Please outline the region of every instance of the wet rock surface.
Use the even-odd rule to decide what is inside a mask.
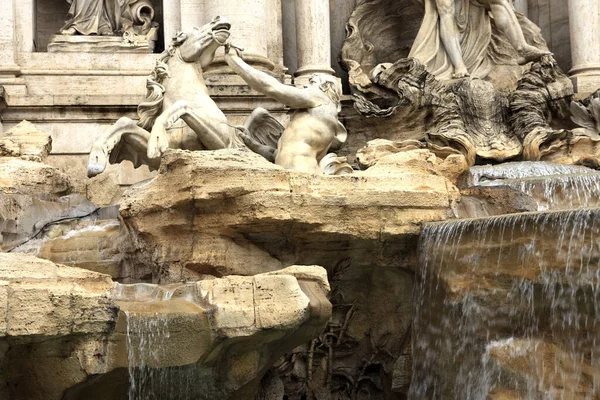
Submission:
[[[413,351],[416,373],[410,393],[417,398],[501,398],[509,393],[515,394],[512,398],[552,398],[559,395],[568,398],[596,398],[600,378],[597,357],[600,321],[597,314],[598,284],[600,250],[596,239],[600,231],[598,208],[571,211],[530,213],[461,221],[424,227],[421,240],[421,269],[417,277],[417,296]]]
[[[474,167],[460,176],[458,183],[461,188],[461,202],[458,207],[458,214],[460,218],[474,218],[531,211],[560,210],[569,210],[594,207],[600,206],[600,174],[596,171],[587,167],[556,164],[544,162],[516,162],[492,166],[480,166]]]
[[[12,252],[19,253],[25,253],[68,266],[76,267],[109,275],[115,280],[122,281],[127,279],[127,271],[123,264],[120,249],[121,234],[119,221],[115,219],[100,219],[99,212],[84,218],[68,218],[63,221],[46,226],[36,237],[13,249]]]
[[[264,274],[251,277],[232,276],[186,284],[163,286],[144,284],[116,286],[115,299],[120,311],[115,331],[110,338],[113,357],[103,376],[93,377],[66,392],[65,398],[110,399],[145,398],[149,393],[162,399],[237,399],[252,398],[260,388],[261,378],[276,359],[300,344],[317,335],[324,327],[331,315],[331,306],[326,296],[329,288],[324,269],[316,266],[297,266],[279,271],[275,274]]]
[[[247,277],[233,276],[165,287],[146,284],[118,286],[106,275],[57,264],[28,255],[0,253],[0,347],[3,356],[0,365],[0,376],[6,383],[0,390],[4,399],[127,399],[131,388],[130,381],[139,385],[150,376],[157,378],[154,388],[161,399],[181,399],[182,393],[202,399],[252,398],[260,386],[260,379],[275,360],[318,334],[331,317],[331,305],[326,296],[329,289],[325,270],[315,266],[296,266],[270,274]],[[170,377],[181,377],[181,370],[190,382],[170,381]]]
[[[478,218],[499,215],[533,211],[537,211],[538,205],[534,199],[522,191],[508,186],[476,186],[467,188],[461,190],[461,200],[457,207],[457,216],[460,218]]]
[[[435,155],[427,150],[417,149],[384,156],[365,171],[346,176],[334,177],[303,174],[284,170],[248,152],[232,151],[198,152],[168,151],[157,178],[129,190],[121,204],[121,215],[131,239],[125,253],[129,264],[149,268],[138,270],[140,275],[149,274],[162,283],[173,282],[207,274],[219,277],[234,274],[250,275],[254,273],[277,270],[291,264],[322,265],[326,267],[332,288],[333,317],[324,331],[279,361],[272,369],[282,381],[287,396],[333,395],[343,399],[366,393],[374,400],[393,397],[392,382],[396,361],[405,354],[404,371],[410,370],[410,336],[413,272],[416,265],[415,251],[421,221],[444,220],[452,216],[459,194],[455,186],[436,169]],[[407,390],[408,377],[403,373],[403,390]]]

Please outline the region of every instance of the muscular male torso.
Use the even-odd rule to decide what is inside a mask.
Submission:
[[[322,173],[318,163],[326,154],[335,136],[338,124],[336,106],[320,91],[315,90],[315,96],[323,97],[323,104],[314,108],[297,110],[293,115],[289,124],[280,138],[276,160],[276,164],[283,166],[284,168],[313,173]]]

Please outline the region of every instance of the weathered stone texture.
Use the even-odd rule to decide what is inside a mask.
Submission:
[[[27,121],[24,121],[0,135],[0,157],[19,157],[26,160],[38,162],[43,162],[51,151],[52,147],[52,140],[49,134],[44,133],[38,130],[34,125]]]
[[[345,176],[334,177],[306,174],[284,170],[247,151],[225,150],[212,152],[169,151],[164,157],[159,176],[154,180],[129,190],[121,205],[121,214],[133,237],[132,246],[127,251],[134,265],[153,266],[156,279],[176,281],[195,274],[210,274],[218,276],[233,274],[247,275],[279,269],[282,265],[301,264],[333,265],[342,254],[351,254],[356,262],[366,265],[375,262],[380,265],[395,264],[395,252],[401,252],[405,242],[418,234],[420,221],[443,220],[452,215],[452,208],[458,197],[458,191],[447,179],[422,168],[404,169],[404,160],[378,164],[367,171]]]
[[[108,332],[115,317],[114,310],[110,306],[109,296],[114,286],[109,276],[79,269],[59,265],[29,255],[6,253],[0,253],[0,297],[2,301],[2,320],[5,324],[2,335],[11,337],[60,336],[75,334],[90,334]]]
[[[48,227],[39,235],[13,250],[15,252],[25,253],[68,266],[76,267],[109,275],[116,280],[122,279],[124,272],[122,268],[119,242],[121,238],[119,220],[74,220],[60,223],[56,223]]]
[[[139,335],[150,335],[146,339],[158,336],[154,330],[163,325],[168,339],[158,348],[150,366],[164,370],[175,367],[192,368],[202,378],[186,389],[203,399],[252,398],[258,389],[261,377],[275,360],[318,334],[331,317],[331,305],[326,297],[328,289],[325,270],[316,266],[294,266],[275,274],[246,277],[233,276],[222,279],[214,279],[167,288],[144,284],[118,287],[107,275],[60,265],[23,254],[0,253],[0,349],[4,363],[0,364],[0,376],[5,383],[7,398],[16,400],[27,399],[125,399],[129,390],[127,368],[132,361],[130,344],[140,340]],[[173,388],[165,386],[159,395],[166,399]],[[156,296],[172,289],[169,296]],[[138,351],[151,351],[141,345]],[[141,367],[134,361],[131,367]]]

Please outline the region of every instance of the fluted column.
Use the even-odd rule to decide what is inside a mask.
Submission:
[[[275,69],[283,73],[288,69],[284,67],[283,56],[283,31],[282,8],[282,0],[268,0],[271,2],[268,8],[269,15],[268,44],[268,57],[275,65]]]
[[[594,91],[600,87],[600,0],[569,0],[568,5],[570,32],[572,63],[573,67],[570,71],[575,88],[577,92],[585,93]]]
[[[297,52],[298,68],[295,74],[297,83],[300,83],[315,73],[322,73],[334,75],[334,71],[331,67],[330,24],[329,1],[325,0],[295,0],[296,24]]]
[[[163,29],[164,33],[165,47],[169,45],[172,39],[178,31],[182,30],[182,9],[184,1],[176,0],[170,0],[163,3]]]
[[[210,21],[213,17],[218,16],[225,17],[231,22],[232,26],[231,30],[233,43],[244,48],[244,59],[251,64],[259,68],[269,70],[273,70],[274,64],[268,57],[269,30],[278,28],[270,26],[270,12],[269,7],[275,2],[271,0],[205,0],[204,5],[206,22]]]
[[[181,8],[181,21],[182,29],[185,33],[189,31],[195,26],[199,26],[211,20],[205,17],[204,0],[180,0]]]
[[[516,10],[522,14],[527,17],[528,15],[528,0],[515,0],[514,2],[514,6]]]
[[[21,71],[16,58],[17,48],[17,39],[15,25],[17,20],[15,17],[15,0],[0,0],[0,86],[3,86],[6,93],[7,98],[12,95],[20,95],[25,93],[25,89],[24,82],[19,78]]]

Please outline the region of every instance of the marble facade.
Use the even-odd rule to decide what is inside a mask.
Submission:
[[[4,106],[0,100],[0,120],[5,131],[26,119],[53,136],[53,150],[49,162],[68,171],[82,185],[85,180],[85,163],[92,144],[103,131],[121,116],[135,117],[135,108],[144,96],[145,79],[157,56],[150,54],[50,53],[42,51],[36,4],[35,0],[0,0],[0,84],[4,89]],[[164,40],[173,36],[179,30],[206,23],[215,15],[223,15],[232,21],[233,35],[246,50],[250,64],[273,75],[283,82],[302,84],[314,71],[339,76],[348,91],[344,73],[338,65],[338,57],[345,34],[345,24],[357,0],[329,0],[329,8],[323,0],[169,0],[156,5],[158,17],[162,32],[159,47],[164,49]],[[569,70],[577,91],[588,94],[600,85],[600,42],[596,31],[600,28],[600,0],[570,0],[566,9],[562,0],[515,0],[515,7],[540,26],[557,60],[564,70]],[[263,106],[285,124],[289,116],[284,106],[249,89],[239,77],[231,73],[219,52],[214,64],[206,72],[211,95],[233,123],[242,123],[254,108]],[[121,185],[129,185],[151,175],[145,168],[134,170],[131,165],[111,166]],[[64,7],[54,13],[67,16],[67,2],[51,1],[45,7]],[[342,115],[352,115],[351,103],[346,101]]]

